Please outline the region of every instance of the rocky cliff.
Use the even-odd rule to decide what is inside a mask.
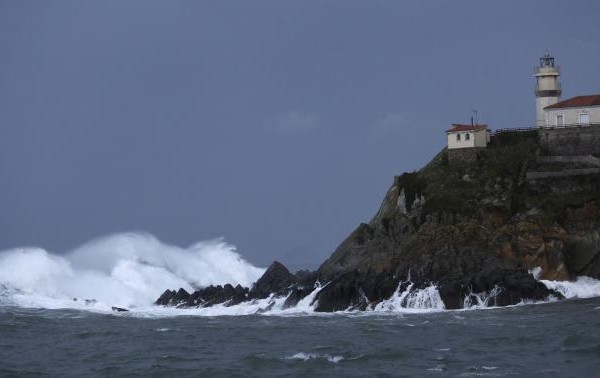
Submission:
[[[288,305],[292,306],[309,293],[316,281],[326,284],[316,298],[316,311],[331,311],[371,307],[390,297],[402,282],[412,282],[414,290],[436,285],[446,308],[460,308],[471,295],[478,293],[494,293],[490,304],[507,305],[530,299],[535,301],[554,294],[528,272],[536,268],[541,279],[568,280],[581,274],[600,278],[600,174],[586,165],[596,160],[592,157],[561,159],[546,156],[536,132],[495,135],[489,148],[477,152],[476,160],[448,159],[448,151],[442,151],[424,169],[396,176],[377,213],[370,222],[359,225],[338,247],[316,272],[297,277],[278,264],[272,266],[251,290],[242,293],[242,288],[229,288],[228,300],[232,303],[255,298],[263,298],[274,292],[288,296]],[[208,301],[196,298],[196,302],[185,302],[190,306]],[[182,294],[172,291],[173,299]]]

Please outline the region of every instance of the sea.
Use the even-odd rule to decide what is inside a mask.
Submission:
[[[461,310],[445,310],[435,286],[414,291],[405,285],[388,300],[364,312],[314,313],[314,300],[322,286],[317,285],[311,295],[291,309],[282,308],[285,298],[272,297],[239,305],[191,309],[179,309],[152,305],[163,290],[227,283],[251,285],[265,270],[250,264],[230,245],[220,239],[195,244],[187,248],[166,245],[149,234],[127,233],[107,236],[90,242],[72,251],[57,254],[32,246],[0,252],[0,377],[57,376],[181,376],[186,377],[311,376],[500,376],[579,377],[600,376],[600,281],[585,277],[569,282],[541,281],[565,295],[568,299],[514,305],[509,307],[488,307],[492,293],[475,293]],[[115,306],[129,311],[113,311]]]

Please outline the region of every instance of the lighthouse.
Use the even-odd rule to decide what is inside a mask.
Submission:
[[[548,123],[546,119],[544,108],[548,106],[556,104],[560,100],[561,92],[562,94],[560,83],[558,79],[560,75],[560,68],[554,64],[554,57],[547,51],[540,59],[539,67],[536,67],[535,71],[536,85],[535,89],[536,101],[536,123],[537,127],[546,127]]]

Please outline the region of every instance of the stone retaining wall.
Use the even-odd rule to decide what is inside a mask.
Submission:
[[[535,159],[539,163],[567,163],[565,164],[574,163],[582,163],[595,166],[600,168],[600,159],[591,155],[584,156],[540,156]]]
[[[540,129],[539,133],[541,146],[548,155],[565,155],[569,156],[578,155],[600,155],[600,126],[588,126],[586,127],[560,128],[550,129]]]
[[[479,151],[483,150],[483,148],[461,148],[457,149],[447,149],[448,155],[448,161],[451,165],[453,163],[464,162],[473,162],[477,160]]]

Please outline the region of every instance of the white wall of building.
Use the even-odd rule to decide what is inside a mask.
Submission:
[[[483,130],[473,131],[447,132],[447,145],[448,149],[466,148],[481,147],[486,147],[489,140],[489,132],[485,129],[481,129]],[[459,139],[456,135],[460,135]]]
[[[586,117],[589,124],[600,124],[600,106],[592,106],[594,107],[576,108],[567,108],[551,109],[545,110],[545,126],[552,127],[558,127],[568,125],[576,125],[580,124],[585,125]]]
[[[488,130],[483,130],[475,133],[475,147],[486,147],[490,140],[490,134]]]
[[[557,96],[555,97],[536,97],[536,127],[543,127],[548,125],[546,115],[546,110],[544,110],[545,107],[556,104],[561,99]]]

